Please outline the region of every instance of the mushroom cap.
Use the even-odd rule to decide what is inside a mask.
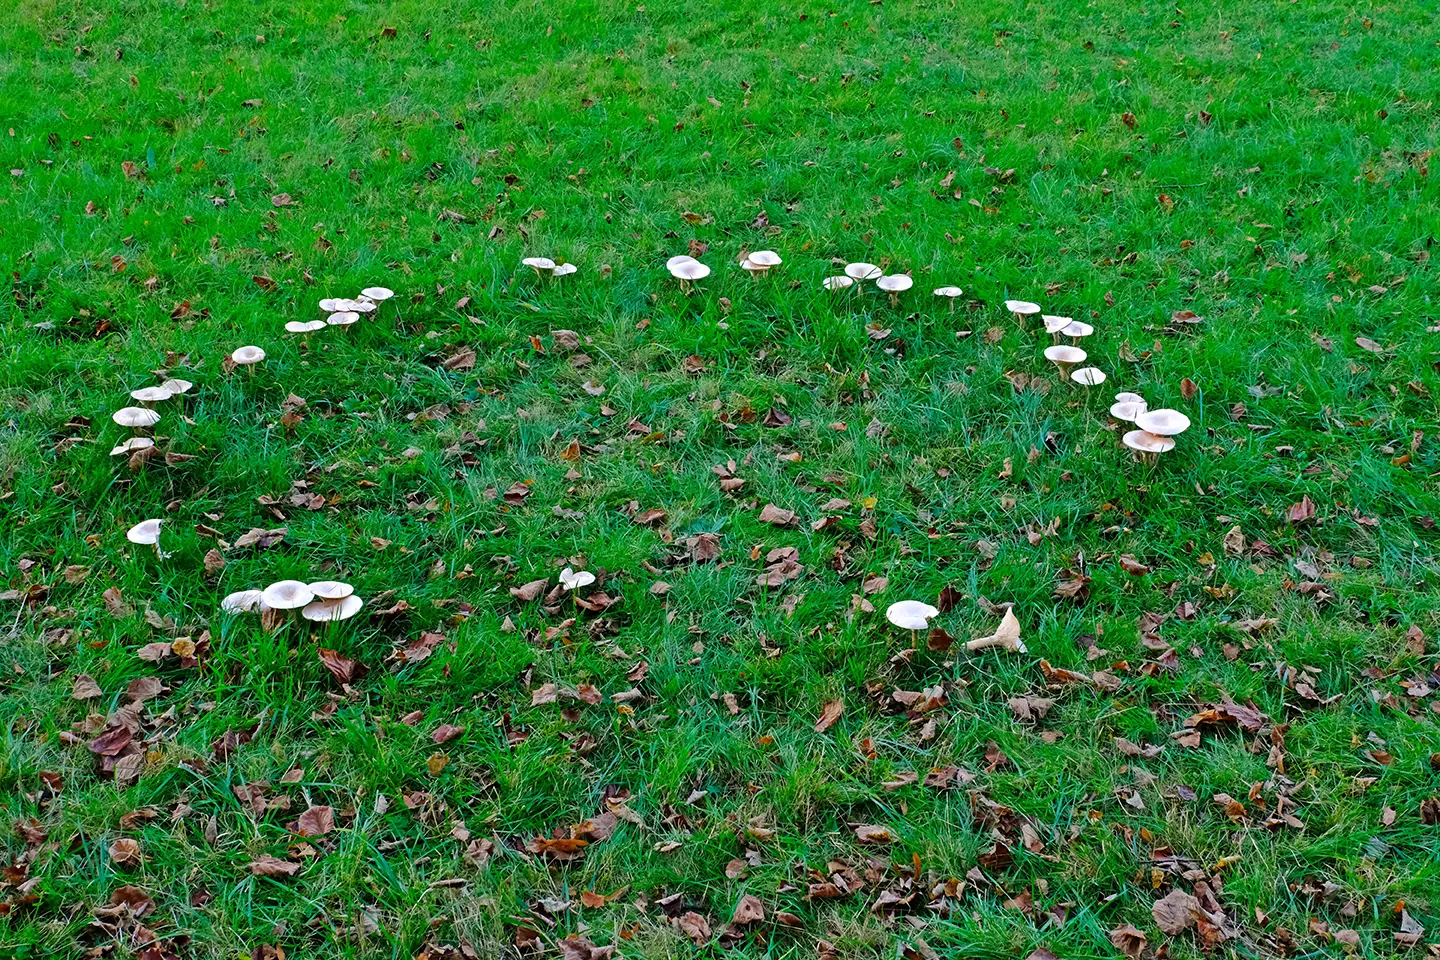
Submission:
[[[1133,430],[1124,434],[1122,440],[1125,446],[1138,452],[1159,454],[1170,451],[1175,447],[1176,442],[1172,437],[1160,435],[1141,430]]]
[[[1088,358],[1085,351],[1077,347],[1065,345],[1051,345],[1044,350],[1045,358],[1057,364],[1077,364]]]
[[[296,580],[282,580],[266,587],[262,592],[263,603],[272,609],[287,610],[303,607],[315,598],[307,583]]]
[[[592,584],[597,580],[594,573],[585,570],[577,571],[567,566],[559,573],[559,580],[564,590],[574,590]]]
[[[822,284],[825,289],[831,291],[847,289],[851,287],[856,283],[855,279],[847,275],[840,275],[823,278]]]
[[[352,311],[340,311],[329,315],[325,322],[327,325],[338,326],[348,326],[358,322],[360,317],[359,313]]]
[[[689,259],[675,264],[670,267],[670,272],[675,278],[690,281],[703,279],[710,274],[710,268],[704,264],[693,259]]]
[[[339,581],[328,580],[324,581],[311,582],[308,586],[312,594],[317,598],[327,601],[337,601],[349,596],[354,593],[354,587],[350,584]]]
[[[1052,334],[1060,332],[1067,326],[1073,322],[1073,318],[1055,315],[1042,315],[1042,320],[1044,324],[1046,332]]]
[[[391,298],[395,295],[394,291],[388,288],[376,286],[364,288],[361,292],[361,296],[369,300],[376,302],[382,302]]]
[[[877,280],[884,275],[880,267],[866,262],[856,262],[845,265],[844,272],[847,276],[856,281]]]
[[[672,271],[678,266],[685,263],[690,263],[697,262],[695,258],[688,255],[677,255],[668,259],[666,263],[666,269]]]
[[[773,251],[765,250],[751,252],[747,258],[750,262],[766,267],[779,265],[783,262],[781,257]]]
[[[936,297],[957,298],[963,295],[963,290],[957,286],[942,286],[934,290],[933,293]]]
[[[254,364],[263,361],[266,356],[265,351],[257,346],[243,346],[234,351],[231,355],[232,362],[238,365],[245,365]]]
[[[1148,407],[1144,401],[1119,401],[1112,405],[1109,411],[1111,416],[1118,420],[1133,422],[1147,411]]]
[[[251,589],[231,593],[221,600],[221,611],[228,614],[237,614],[257,612],[263,607],[262,591]]]
[[[1143,430],[1153,434],[1164,436],[1174,436],[1184,432],[1190,427],[1191,423],[1189,417],[1179,411],[1171,409],[1159,409],[1145,412],[1136,418],[1135,423]]]
[[[318,331],[326,328],[328,322],[319,320],[314,320],[310,321],[290,321],[285,324],[285,331],[292,333],[308,333]]]
[[[523,265],[539,271],[551,271],[555,269],[556,263],[552,259],[544,257],[527,257],[522,260]]]
[[[741,268],[752,273],[762,273],[766,272],[770,269],[770,265],[753,261],[747,258],[740,263]]]
[[[130,391],[131,398],[140,402],[147,403],[159,402],[171,398],[174,394],[162,386],[151,386]]]
[[[1115,395],[1116,402],[1127,402],[1144,403],[1144,397],[1137,393],[1122,391]]]
[[[1023,315],[1030,315],[1039,314],[1042,308],[1037,304],[1032,302],[1017,300],[1006,300],[1004,303],[1006,309],[1013,313]]]
[[[320,300],[318,305],[321,312],[330,313],[334,312],[339,309],[337,304],[341,302],[339,298],[327,297]]]
[[[333,302],[334,310],[331,312],[343,312],[372,313],[378,309],[375,302],[364,299],[346,299],[338,299]]]
[[[1059,331],[1062,335],[1073,338],[1081,338],[1090,336],[1094,333],[1094,329],[1093,325],[1080,321],[1072,321]]]
[[[574,264],[568,262],[563,264],[557,264],[552,275],[556,277],[570,275],[578,272],[578,267]]]
[[[894,293],[902,292],[909,289],[913,286],[913,278],[906,274],[884,275],[876,280],[876,286],[883,290]]]
[[[155,425],[161,418],[159,413],[151,409],[138,407],[124,407],[112,414],[112,419],[117,425],[129,427],[147,427]]]
[[[939,610],[935,607],[920,601],[906,600],[893,603],[886,609],[886,617],[889,622],[904,629],[916,630],[929,628],[929,619],[939,615]]]
[[[146,449],[155,446],[155,441],[147,437],[132,437],[115,446],[110,452],[110,456],[117,456],[123,454],[131,453],[137,450]]]
[[[1085,367],[1073,372],[1070,378],[1072,382],[1088,387],[1101,385],[1108,379],[1106,374],[1100,369],[1093,367]]]
[[[364,601],[359,597],[352,594],[336,601],[317,601],[304,606],[301,613],[304,618],[311,621],[336,621],[348,619],[356,615],[363,606]]]
[[[194,386],[193,382],[187,380],[175,378],[169,378],[162,382],[159,386],[168,391],[173,395],[183,394],[189,392]]]
[[[126,537],[129,542],[142,545],[153,545],[158,543],[163,519],[146,519],[132,527],[126,532]]]

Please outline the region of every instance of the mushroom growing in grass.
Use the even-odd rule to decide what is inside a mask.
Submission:
[[[151,386],[130,391],[131,398],[147,406],[159,402],[170,399],[174,394],[163,386]]]
[[[955,309],[955,301],[963,295],[963,290],[957,286],[942,286],[933,291],[934,296],[947,299],[949,303],[950,312],[953,313]]]
[[[693,283],[707,277],[710,273],[710,268],[704,264],[690,257],[676,257],[667,262],[667,266],[671,275],[680,281],[682,291],[689,295]]]
[[[1060,331],[1073,322],[1072,318],[1063,316],[1042,314],[1041,318],[1046,332],[1052,336],[1052,342],[1057,343],[1059,342]]]
[[[126,534],[126,539],[130,542],[138,545],[153,546],[158,557],[162,559],[166,556],[161,549],[159,543],[163,519],[147,519],[131,527]]]
[[[973,651],[995,647],[1008,651],[1020,653],[1027,653],[1027,648],[1020,637],[1020,624],[1013,611],[1013,607],[1007,609],[997,631],[991,635],[967,641],[965,645],[967,650]]]
[[[579,606],[579,589],[595,583],[597,578],[594,573],[585,570],[575,571],[572,567],[566,566],[560,573],[558,579],[563,590],[571,593],[572,599],[577,607]]]
[[[361,292],[362,298],[378,305],[394,297],[395,295],[394,291],[388,288],[376,286],[364,288]]]
[[[855,281],[878,280],[884,275],[880,267],[866,262],[857,262],[847,264],[844,269],[845,275]]]
[[[1110,406],[1110,415],[1115,419],[1127,422],[1133,422],[1147,411],[1148,407],[1143,399],[1137,400],[1119,400]]]
[[[742,269],[749,273],[752,278],[757,280],[770,269],[769,267],[746,259],[740,265]]]
[[[329,315],[325,321],[326,325],[346,328],[358,322],[360,316],[359,313],[352,311],[339,311]]]
[[[327,321],[317,320],[310,321],[290,321],[285,324],[285,330],[290,333],[301,335],[302,341],[308,343],[309,335],[318,331],[325,330],[328,325]]]
[[[907,274],[884,275],[875,281],[879,289],[886,291],[889,295],[892,307],[898,307],[899,301],[899,294],[913,287],[913,279]]]
[[[227,614],[235,615],[260,612],[264,606],[262,591],[251,589],[230,593],[221,600],[221,611]]]
[[[552,277],[559,277],[571,275],[578,272],[578,268],[575,264],[569,263],[563,263],[556,266],[552,273]]]
[[[342,301],[338,298],[328,297],[320,300],[318,304],[320,312],[328,314],[336,312],[341,309],[339,305]]]
[[[1018,300],[1006,300],[1004,304],[1006,309],[1014,316],[1018,324],[1023,328],[1027,317],[1041,313],[1041,307],[1036,303]]]
[[[1059,370],[1061,379],[1069,381],[1069,370],[1088,359],[1085,351],[1077,347],[1060,345],[1053,345],[1046,348],[1044,353],[1045,358],[1055,364]]]
[[[1061,335],[1069,338],[1074,341],[1090,336],[1094,333],[1094,329],[1093,325],[1080,321],[1072,321],[1059,331]]]
[[[1190,427],[1191,422],[1188,416],[1179,411],[1171,409],[1159,409],[1142,413],[1136,417],[1135,422],[1140,429],[1149,433],[1161,436],[1172,437],[1184,432]]]
[[[822,280],[822,286],[828,291],[833,293],[850,289],[855,285],[856,280],[848,275],[829,276]]]
[[[301,614],[306,620],[318,622],[331,622],[345,620],[354,616],[362,609],[364,601],[353,593],[338,600],[318,600],[305,605],[301,610]]]
[[[135,429],[152,428],[161,418],[160,414],[154,410],[142,407],[124,407],[112,414],[112,420],[118,425]]]
[[[247,374],[253,376],[254,366],[263,362],[266,357],[265,351],[257,346],[250,345],[240,347],[232,353],[230,359],[236,366],[243,366],[247,368]]]
[[[169,378],[162,382],[159,386],[163,389],[167,390],[172,396],[186,394],[192,389],[194,385],[191,381],[175,378]]]
[[[1122,441],[1125,446],[1139,454],[1142,461],[1153,464],[1158,459],[1158,455],[1172,450],[1177,443],[1172,437],[1155,434],[1142,430],[1132,430],[1124,434]]]
[[[783,262],[781,257],[773,251],[763,250],[749,253],[740,266],[751,273],[752,277],[758,278],[761,274],[765,273],[771,268],[779,265]]]
[[[530,268],[536,272],[537,277],[543,279],[545,275],[555,270],[557,264],[552,259],[543,257],[529,257],[522,260],[522,264]]]
[[[938,608],[920,601],[906,600],[893,603],[887,607],[885,616],[892,625],[911,631],[912,647],[918,646],[917,631],[929,629],[929,619],[939,615]]]
[[[155,446],[155,441],[147,437],[132,437],[113,447],[110,452],[110,456],[116,456],[130,454]]]
[[[264,607],[278,611],[289,611],[302,608],[314,600],[314,594],[306,583],[296,580],[282,580],[267,586],[262,592],[262,603]]]
[[[1104,383],[1108,379],[1106,374],[1098,368],[1092,367],[1085,367],[1073,372],[1070,377],[1071,382],[1087,388],[1098,386]]]

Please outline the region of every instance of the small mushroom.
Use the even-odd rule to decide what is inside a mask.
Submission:
[[[364,288],[361,292],[361,296],[365,299],[378,304],[395,297],[394,291],[388,288],[376,286]]]
[[[314,596],[308,585],[298,580],[282,580],[266,587],[262,592],[262,600],[265,606],[275,610],[290,610],[302,608],[313,601]]]
[[[327,321],[317,320],[310,321],[290,321],[285,324],[285,331],[297,334],[309,334],[317,331],[326,329],[327,325]]]
[[[575,264],[569,263],[563,263],[556,266],[551,275],[556,278],[573,274],[578,273],[578,268]]]
[[[710,268],[699,261],[687,257],[683,259],[673,258],[667,265],[672,276],[679,280],[682,290],[688,294],[693,283],[706,277],[710,274]]]
[[[126,537],[129,542],[139,545],[147,545],[158,546],[163,519],[147,519],[131,527],[126,533]]]
[[[822,286],[828,291],[833,292],[847,290],[854,286],[856,282],[855,278],[845,275],[825,277],[822,281]]]
[[[330,326],[334,326],[346,328],[358,322],[360,317],[360,313],[353,311],[341,311],[330,314],[327,318],[325,323]]]
[[[1175,448],[1176,442],[1172,437],[1159,435],[1142,430],[1132,430],[1124,434],[1122,441],[1126,447],[1140,454],[1142,460],[1153,464],[1157,459],[1159,454],[1167,452]]]
[[[151,404],[170,399],[174,394],[163,386],[151,386],[130,391],[131,398],[143,404]]]
[[[582,570],[577,572],[567,565],[560,573],[559,578],[560,584],[565,591],[573,591],[596,582],[596,576],[591,572]]]
[[[247,367],[247,375],[253,375],[254,366],[264,361],[266,356],[265,351],[257,346],[242,346],[232,353],[230,359],[235,365]]]
[[[1140,414],[1134,421],[1142,430],[1152,434],[1169,437],[1185,432],[1192,425],[1189,417],[1179,411],[1171,409],[1158,409]]]
[[[844,269],[845,275],[856,281],[879,280],[884,274],[880,267],[866,262],[857,262],[847,264]]]
[[[1091,324],[1081,321],[1072,321],[1059,331],[1060,335],[1070,338],[1072,341],[1091,336],[1094,332],[1094,328]]]
[[[1007,609],[997,631],[991,635],[967,641],[965,645],[967,650],[972,651],[996,647],[1013,652],[1024,653],[1028,650],[1020,637],[1020,625],[1012,607]]]
[[[170,392],[172,396],[188,393],[194,386],[193,382],[183,379],[171,378],[161,382],[160,387]]]
[[[315,597],[325,601],[339,601],[353,594],[355,588],[350,584],[339,581],[328,580],[310,583],[308,587]]]
[[[933,295],[940,298],[944,298],[949,301],[950,313],[954,312],[956,299],[963,295],[963,290],[957,286],[943,286],[933,290]]]
[[[1036,303],[1025,301],[1007,299],[1004,303],[1005,307],[1015,318],[1018,324],[1023,328],[1027,317],[1041,313],[1041,307]]]
[[[113,447],[110,452],[110,456],[118,456],[124,454],[130,454],[140,450],[151,448],[155,446],[155,441],[147,437],[132,437]]]
[[[359,597],[352,594],[338,600],[310,602],[301,609],[301,614],[307,621],[328,622],[346,620],[356,615],[362,609],[364,601]]]
[[[146,428],[154,426],[161,418],[160,414],[154,410],[142,407],[124,407],[112,414],[112,419],[117,425],[134,428]]]
[[[771,268],[769,266],[752,261],[747,258],[740,263],[741,268],[750,274],[753,279],[757,279]]]
[[[529,257],[522,260],[523,265],[529,267],[536,272],[537,276],[543,279],[544,275],[552,271],[556,268],[556,263],[551,259],[543,257]]]
[[[264,606],[262,590],[251,589],[231,593],[222,599],[221,604],[222,612],[233,615],[260,612]]]
[[[1045,358],[1055,364],[1059,370],[1062,380],[1068,380],[1070,369],[1088,359],[1085,351],[1077,347],[1060,345],[1053,345],[1046,348],[1044,352]]]
[[[1098,368],[1092,367],[1085,367],[1073,372],[1070,377],[1070,382],[1086,387],[1092,387],[1101,385],[1108,379],[1106,374]]]
[[[750,253],[742,264],[742,268],[749,270],[756,278],[771,268],[779,265],[783,262],[781,257],[773,251],[763,250]]]
[[[1121,400],[1113,404],[1109,411],[1111,416],[1118,420],[1129,422],[1133,422],[1148,410],[1147,404],[1142,400]]]
[[[1052,336],[1054,342],[1058,342],[1060,331],[1070,324],[1074,322],[1072,318],[1063,316],[1042,314],[1041,318],[1046,332]]]
[[[885,614],[888,621],[896,626],[911,631],[911,647],[918,646],[917,631],[928,629],[930,619],[939,615],[938,608],[920,601],[906,600],[893,603],[887,607]]]
[[[318,302],[319,310],[323,313],[332,313],[337,311],[341,308],[337,305],[342,301],[338,298],[323,298]]]
[[[876,280],[876,286],[889,294],[892,307],[898,307],[900,293],[910,289],[913,285],[913,279],[907,274],[884,275]]]
[[[1142,395],[1132,392],[1121,391],[1115,395],[1116,402],[1129,402],[1144,403],[1144,399]]]

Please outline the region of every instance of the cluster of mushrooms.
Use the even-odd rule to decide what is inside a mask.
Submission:
[[[1094,334],[1095,328],[1091,324],[1065,316],[1043,314],[1041,305],[1032,302],[1017,300],[1005,300],[1005,306],[1023,329],[1029,317],[1039,315],[1045,331],[1052,337],[1052,345],[1043,350],[1045,358],[1056,366],[1062,380],[1087,388],[1103,384],[1108,377],[1104,372],[1093,366],[1074,369],[1088,359],[1088,353],[1077,345],[1079,341]],[[1060,343],[1062,338],[1069,339],[1069,344]]]
[[[545,257],[527,257],[522,260],[523,265],[535,271],[537,277],[543,280],[547,276],[558,278],[576,273],[578,269],[576,265],[569,263],[558,263],[552,259]]]
[[[127,455],[156,446],[153,438],[139,435],[138,431],[152,427],[160,421],[162,415],[153,407],[157,404],[188,393],[195,385],[190,381],[170,377],[158,385],[131,390],[130,395],[140,406],[126,406],[113,413],[111,419],[118,425],[138,432],[117,445],[110,451],[111,456]]]
[[[873,281],[877,288],[887,293],[892,306],[898,306],[899,294],[909,290],[913,285],[913,279],[907,274],[901,273],[886,275],[881,268],[876,265],[864,262],[855,262],[846,265],[842,274],[825,278],[821,285],[828,291],[834,292],[852,289],[866,281]],[[960,292],[959,288],[943,287],[935,290],[936,296],[953,296],[940,291],[955,290],[954,296],[958,296]]]
[[[1152,463],[1157,462],[1159,454],[1168,452],[1176,446],[1175,437],[1187,430],[1192,422],[1183,412],[1171,409],[1149,410],[1147,403],[1140,394],[1131,392],[1116,393],[1116,401],[1110,408],[1110,414],[1117,420],[1135,424],[1138,429],[1130,430],[1123,435],[1122,440],[1125,446],[1139,454],[1142,460]]]
[[[294,580],[281,580],[261,590],[254,589],[235,592],[228,595],[221,602],[222,612],[233,615],[255,613],[265,615],[271,611],[282,620],[298,609],[300,616],[309,621],[326,622],[346,620],[356,615],[363,606],[364,600],[355,594],[353,586],[345,582],[329,580],[310,583]]]
[[[378,310],[380,304],[394,296],[394,291],[384,287],[368,287],[356,298],[324,298],[319,301],[319,310],[326,318],[307,321],[294,320],[286,323],[285,328],[288,333],[306,335],[332,327],[347,328],[360,320],[361,316],[374,313]]]

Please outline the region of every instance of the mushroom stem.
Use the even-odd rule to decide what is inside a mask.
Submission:
[[[890,302],[892,307],[898,307],[898,292],[891,292],[889,295]]]

